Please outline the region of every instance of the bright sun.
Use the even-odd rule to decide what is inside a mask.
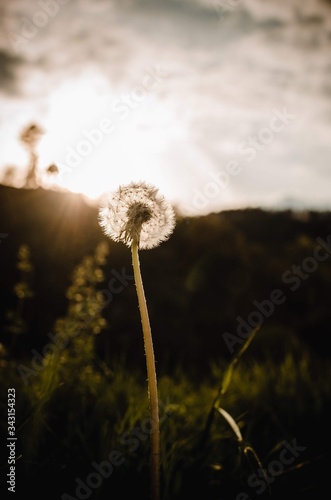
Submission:
[[[91,83],[91,75],[87,78],[66,84],[52,94],[45,135],[40,145],[40,161],[44,164],[56,163],[60,170],[60,174],[56,182],[60,187],[83,194],[94,199],[100,197],[105,191],[116,189],[118,185],[135,180],[143,180],[154,183],[161,189],[167,189],[169,196],[169,182],[166,165],[162,161],[163,154],[173,140],[177,141],[186,134],[178,125],[174,113],[169,104],[160,100],[155,92],[146,92],[144,98],[125,100],[130,95],[130,89],[122,93],[106,87],[102,81],[97,80]]]

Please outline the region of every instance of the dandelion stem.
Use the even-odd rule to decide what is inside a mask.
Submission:
[[[151,444],[151,488],[152,500],[160,500],[160,442],[158,398],[157,383],[154,352],[152,338],[150,323],[141,274],[140,267],[137,241],[133,241],[131,247],[133,268],[142,326],[144,341],[146,360],[148,384],[148,391],[150,406],[150,412],[152,425]]]

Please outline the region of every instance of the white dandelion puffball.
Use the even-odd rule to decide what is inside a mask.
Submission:
[[[172,207],[158,191],[154,186],[142,182],[136,183],[133,182],[127,185],[121,186],[114,192],[108,194],[105,202],[101,207],[99,211],[99,223],[105,234],[115,241],[125,243],[129,248],[134,240],[138,245],[139,249],[150,249],[155,247],[167,239],[173,231],[175,224],[175,214]]]

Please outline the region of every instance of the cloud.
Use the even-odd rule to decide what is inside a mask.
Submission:
[[[154,159],[162,153],[162,175],[167,183],[170,177],[184,189],[187,204],[195,187],[209,182],[209,172],[224,167],[228,161],[238,157],[238,145],[267,125],[274,109],[286,108],[298,116],[289,129],[279,135],[230,186],[226,199],[252,203],[256,200],[281,198],[299,190],[293,184],[301,185],[307,199],[311,196],[308,184],[319,189],[321,177],[326,186],[331,176],[325,169],[331,150],[329,142],[331,122],[330,88],[331,8],[323,1],[306,2],[281,0],[267,2],[260,0],[230,1],[194,0],[70,0],[59,7],[56,14],[15,52],[6,35],[9,31],[22,35],[23,23],[39,20],[37,13],[41,10],[39,1],[13,0],[5,4],[6,13],[0,46],[2,96],[11,96],[2,107],[2,123],[10,116],[11,128],[39,116],[41,120],[56,119],[58,126],[52,128],[53,133],[64,134],[63,144],[73,146],[82,139],[80,130],[94,128],[102,117],[112,117],[109,111],[112,100],[128,93],[141,82],[147,67],[161,65],[167,72],[167,78],[139,108],[132,123],[123,123],[123,133],[113,136],[105,153],[110,154],[115,149],[120,157],[125,137],[139,137]],[[171,119],[161,123],[158,116],[166,109],[171,111]],[[155,146],[158,133],[161,138],[159,149],[147,146],[149,142]],[[214,199],[211,207],[222,207],[223,199]],[[173,167],[167,168],[165,158]],[[309,169],[309,184],[305,181]]]

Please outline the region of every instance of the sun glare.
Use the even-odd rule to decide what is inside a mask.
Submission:
[[[115,189],[118,185],[134,180],[151,182],[161,189],[166,186],[168,191],[171,184],[167,178],[170,175],[162,158],[174,139],[178,141],[186,133],[176,120],[174,111],[154,94],[147,95],[142,101],[136,102],[134,107],[129,108],[126,117],[117,114],[113,104],[124,96],[118,90],[106,91],[101,82],[94,85],[89,78],[65,85],[56,91],[51,98],[45,136],[40,145],[40,159],[43,164],[55,163],[59,169],[59,175],[55,182],[59,187],[87,196],[92,199],[98,199],[105,191]]]

